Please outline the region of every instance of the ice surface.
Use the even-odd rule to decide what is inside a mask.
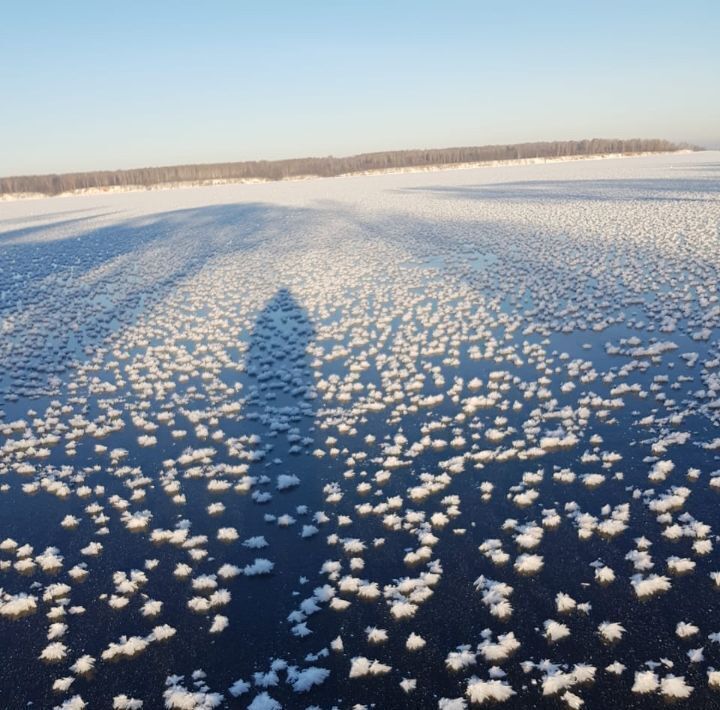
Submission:
[[[717,706],[720,566],[715,558],[720,486],[720,157],[716,152],[612,160],[0,202],[0,628],[7,657],[0,669],[2,706],[155,708],[398,707],[457,708],[501,702],[506,707],[619,707],[670,700],[679,707]]]

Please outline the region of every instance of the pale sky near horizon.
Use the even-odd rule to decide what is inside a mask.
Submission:
[[[152,165],[349,154],[369,151],[601,137],[659,137],[720,148],[720,2],[715,0],[597,2],[459,1],[314,2],[310,0],[251,2],[127,1],[116,3],[72,0],[0,1],[0,175],[125,168]]]

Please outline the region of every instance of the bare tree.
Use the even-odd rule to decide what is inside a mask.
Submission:
[[[278,180],[303,176],[317,176],[326,177],[371,171],[432,166],[440,166],[520,159],[584,156],[614,153],[667,152],[682,149],[702,150],[695,146],[673,143],[665,140],[632,138],[634,139],[603,139],[545,142],[436,149],[392,151],[369,153],[337,158],[332,156],[273,161],[257,161],[153,167],[125,170],[22,176],[0,178],[0,194],[38,193],[52,195],[91,188],[144,187],[180,182],[203,183],[214,181],[257,179]]]

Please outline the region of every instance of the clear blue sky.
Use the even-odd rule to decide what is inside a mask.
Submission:
[[[590,1],[392,1],[315,2],[311,0],[241,2],[163,0],[123,1],[0,0],[0,175],[182,163],[347,154],[375,150],[594,137],[663,137],[720,146],[720,0]]]

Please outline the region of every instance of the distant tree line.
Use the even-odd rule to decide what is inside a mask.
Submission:
[[[617,153],[666,152],[687,148],[699,149],[693,146],[677,144],[665,140],[636,138],[627,140],[608,139],[544,142],[421,150],[407,150],[367,153],[345,157],[328,157],[167,166],[123,170],[23,176],[0,178],[0,194],[39,193],[50,195],[91,188],[148,187],[167,183],[246,180],[279,180],[296,177],[313,176],[327,177],[378,170],[425,167],[523,159],[565,157]]]

